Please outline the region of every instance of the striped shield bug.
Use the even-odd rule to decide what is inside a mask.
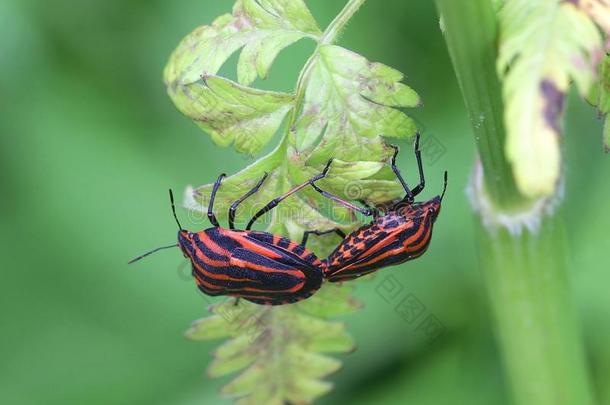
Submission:
[[[447,185],[447,171],[444,175],[444,185],[442,194],[424,202],[415,202],[415,198],[425,187],[424,174],[419,146],[419,135],[417,133],[414,150],[419,171],[419,184],[411,190],[401,175],[396,165],[396,158],[399,150],[397,146],[393,146],[394,152],[390,165],[406,193],[402,199],[381,205],[383,215],[379,215],[379,207],[362,209],[357,206],[357,211],[374,217],[372,222],[348,234],[332,253],[325,260],[325,278],[333,283],[353,279],[387,266],[399,264],[420,257],[427,249],[431,240],[433,225],[439,214]],[[321,189],[312,182],[314,189],[323,195],[350,208],[354,206],[353,205]]]
[[[284,199],[325,176],[330,166],[330,161],[321,173],[270,202],[253,216],[245,230],[236,230],[234,224],[235,214],[239,204],[258,191],[268,176],[267,172],[254,187],[230,206],[228,218],[229,229],[221,227],[214,213],[213,207],[216,194],[225,175],[221,174],[214,184],[209,203],[207,215],[213,227],[197,232],[191,232],[182,228],[177,218],[173,196],[170,189],[170,198],[173,215],[178,227],[178,244],[159,248],[133,259],[130,264],[159,250],[179,246],[185,257],[191,261],[193,275],[199,289],[204,293],[212,296],[227,295],[247,300],[259,304],[278,305],[292,303],[308,298],[318,290],[323,280],[323,262],[302,245],[278,235],[250,229],[256,219],[279,204]]]

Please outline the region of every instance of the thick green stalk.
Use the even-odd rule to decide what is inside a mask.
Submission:
[[[498,339],[514,400],[517,404],[587,404],[592,402],[591,394],[578,326],[570,301],[569,287],[566,277],[565,247],[560,216],[539,208],[550,201],[527,201],[517,192],[510,168],[504,154],[504,133],[501,85],[496,74],[495,65],[497,49],[497,23],[491,0],[435,0],[444,20],[446,41],[471,120],[480,156],[484,179],[474,197],[479,207],[489,207],[482,214],[479,236],[481,262],[495,320]],[[518,211],[522,217],[510,217]]]
[[[519,404],[588,404],[592,402],[576,317],[570,299],[563,252],[565,239],[561,221],[556,218],[547,217],[539,230],[534,233],[526,231],[516,238],[504,229],[491,236],[484,227],[480,227],[480,242],[481,262],[484,268],[484,275],[498,329],[498,335],[503,353],[505,366],[513,392],[515,402]]]
[[[510,166],[503,153],[505,137],[503,118],[503,107],[501,86],[498,80],[495,67],[497,40],[497,26],[495,16],[489,0],[453,0],[449,1],[437,0],[438,6],[442,13],[447,34],[445,36],[449,51],[472,124],[484,172],[495,175],[485,177],[486,188],[496,204],[504,208],[522,204],[524,200],[518,193],[511,172]]]

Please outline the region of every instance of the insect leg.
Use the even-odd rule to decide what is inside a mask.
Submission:
[[[412,189],[413,196],[417,196],[425,187],[425,181],[423,167],[421,157],[421,152],[419,147],[420,135],[421,134],[417,133],[415,143],[414,150],[417,162],[420,182],[417,186]]]
[[[378,218],[379,216],[379,209],[376,207],[372,206],[369,204],[364,200],[357,200],[368,209],[371,210],[372,214],[374,218]]]
[[[218,227],[220,226],[216,217],[213,211],[213,206],[216,194],[223,178],[227,175],[223,173],[219,176],[214,184],[210,199],[210,201],[208,207],[208,211],[207,215],[209,219],[213,226]]]
[[[447,171],[445,171],[444,174],[444,185],[442,193],[440,197],[441,200],[441,202],[444,197],[447,188],[448,176]]]
[[[330,199],[354,211],[360,212],[362,214],[366,216],[372,216],[374,210],[370,208],[362,208],[348,202],[328,192],[321,189],[316,185],[312,182],[312,187],[319,193],[325,197]]]
[[[229,227],[231,230],[235,229],[234,222],[236,211],[239,205],[240,204],[249,197],[258,191],[268,176],[266,171],[261,179],[253,188],[232,204],[229,210],[229,214],[228,219]]]
[[[328,161],[328,162],[322,172],[303,183],[295,187],[287,192],[281,196],[276,198],[271,201],[264,207],[257,212],[251,219],[247,225],[246,230],[250,230],[252,226],[258,218],[278,205],[282,201],[288,197],[304,188],[308,185],[322,178],[326,176],[332,162],[332,159]]]
[[[414,196],[412,192],[403,178],[400,171],[396,165],[396,158],[399,151],[398,147],[394,145],[389,145],[394,149],[394,153],[391,162],[391,166],[392,170],[395,174],[400,182],[406,194],[404,200],[411,202],[414,200]]]
[[[301,245],[305,247],[308,240],[309,235],[312,234],[319,236],[331,233],[335,233],[341,237],[343,240],[346,236],[345,233],[338,228],[328,230],[324,231],[313,230],[309,231],[305,231],[302,238]]]

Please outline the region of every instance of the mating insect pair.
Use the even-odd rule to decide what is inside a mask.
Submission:
[[[177,219],[173,197],[170,189],[170,196],[173,214],[179,228],[177,244],[159,248],[133,259],[130,264],[159,250],[179,246],[192,265],[193,275],[200,290],[207,295],[229,295],[259,304],[277,305],[296,302],[307,298],[316,292],[324,279],[333,282],[353,279],[383,267],[404,262],[422,256],[430,242],[433,223],[438,215],[447,183],[446,172],[443,193],[426,202],[415,204],[414,199],[424,188],[425,184],[418,135],[415,144],[415,150],[421,182],[411,191],[394,163],[399,149],[395,146],[391,164],[392,169],[403,186],[406,194],[404,198],[386,205],[384,214],[379,216],[379,209],[369,207],[361,208],[339,198],[319,188],[315,183],[327,175],[332,159],[322,172],[270,202],[253,216],[244,230],[235,230],[234,221],[237,208],[246,199],[257,192],[267,178],[267,174],[248,192],[232,204],[229,210],[229,229],[220,227],[213,210],[215,196],[225,175],[221,175],[214,184],[208,208],[208,218],[214,227],[195,233],[183,229]],[[280,236],[250,229],[257,219],[275,207],[284,199],[309,185],[324,196],[353,210],[375,218],[372,222],[347,235],[340,230],[320,231],[314,230],[306,231],[300,244]],[[310,234],[322,235],[331,232],[337,233],[344,239],[330,256],[323,261],[305,247]]]

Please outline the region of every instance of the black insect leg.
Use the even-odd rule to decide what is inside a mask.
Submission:
[[[216,217],[213,211],[213,206],[216,194],[220,186],[222,179],[227,175],[223,173],[217,179],[213,186],[213,189],[211,194],[210,201],[208,207],[208,211],[207,215],[209,219],[209,220],[213,226],[218,227],[220,226]]]
[[[378,208],[376,207],[374,207],[369,204],[364,200],[358,200],[359,202],[372,212],[373,218],[378,218],[380,213]]]
[[[417,186],[413,188],[412,192],[413,196],[417,196],[425,187],[425,181],[423,167],[421,157],[421,152],[419,147],[420,135],[421,134],[417,133],[415,143],[414,150],[417,162],[419,174],[419,178],[420,180]]]
[[[169,193],[171,209],[175,220],[177,224],[179,229],[182,230],[184,229],[179,222],[178,218],[177,217],[175,206],[173,192],[171,189],[169,189]]]
[[[236,211],[239,205],[240,204],[249,197],[258,191],[268,176],[266,171],[261,179],[253,188],[232,204],[229,210],[228,221],[230,229],[235,229],[234,224],[235,217]]]
[[[335,233],[341,237],[343,240],[346,236],[345,233],[339,229],[337,228],[336,228],[324,231],[313,230],[309,231],[305,231],[302,238],[301,245],[305,247],[308,240],[310,234],[314,234],[318,236],[319,236],[331,233]]]
[[[440,197],[441,200],[441,202],[444,197],[447,188],[448,178],[448,174],[446,170],[444,173],[444,184],[442,193]]]
[[[261,209],[252,217],[247,226],[245,230],[250,230],[252,226],[258,218],[277,206],[279,203],[288,197],[297,192],[316,181],[326,176],[332,162],[332,158],[327,164],[321,173],[315,176],[303,183],[295,187],[281,196],[276,198],[269,202],[266,206]]]
[[[319,193],[325,197],[330,199],[354,211],[360,212],[362,214],[366,216],[372,216],[375,209],[367,208],[362,208],[348,202],[328,192],[321,189],[316,185],[312,182],[312,187]]]
[[[398,147],[394,145],[389,145],[394,149],[394,153],[391,162],[391,166],[392,170],[395,174],[400,182],[406,194],[403,200],[411,204],[414,200],[414,196],[413,193],[409,188],[407,184],[401,175],[400,171],[396,165],[396,158],[399,151]]]

